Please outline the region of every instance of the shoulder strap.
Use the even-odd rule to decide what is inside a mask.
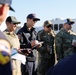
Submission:
[[[32,40],[36,40],[37,34],[38,33],[34,30],[33,29],[32,36]]]

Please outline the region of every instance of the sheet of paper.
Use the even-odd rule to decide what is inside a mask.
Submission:
[[[26,60],[26,56],[19,53],[18,53],[16,49],[12,49],[11,57],[12,59],[16,59],[21,61],[21,63],[25,64]]]
[[[26,56],[18,53],[10,57],[13,59],[16,59],[21,61],[21,63],[25,64],[26,60]]]

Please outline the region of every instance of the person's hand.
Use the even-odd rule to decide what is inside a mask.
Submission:
[[[47,50],[51,55],[52,51],[52,46],[47,45]]]
[[[32,48],[33,47],[38,44],[38,41],[36,40],[32,40],[31,43]]]
[[[32,48],[37,45],[37,49],[38,48],[42,46],[42,43],[37,40],[32,40],[31,43]]]
[[[19,52],[17,53],[22,53],[21,50],[24,50],[19,48],[17,51]]]
[[[20,49],[17,51],[21,54],[25,55],[26,56],[30,54],[31,53],[31,49],[26,49],[28,48],[24,49]]]
[[[74,41],[73,46],[76,47],[76,42],[75,43]]]
[[[76,46],[76,40],[74,39],[73,38],[72,44],[75,48]]]

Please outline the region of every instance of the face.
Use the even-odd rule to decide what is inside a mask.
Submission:
[[[27,19],[27,25],[28,23],[29,27],[33,27],[37,21],[36,21],[32,19],[27,18],[29,19]]]
[[[71,25],[67,24],[66,25],[67,30],[70,30],[72,27],[72,23]]]
[[[8,4],[2,5],[0,3],[0,26],[4,20],[5,20],[9,10],[9,8]]]
[[[7,22],[6,25],[7,23],[7,27],[9,31],[15,31],[17,27],[17,24]]]
[[[48,27],[44,26],[44,30],[47,32],[50,32],[51,31],[51,27]]]

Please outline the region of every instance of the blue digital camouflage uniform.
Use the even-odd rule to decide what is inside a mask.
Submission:
[[[47,70],[51,67],[53,67],[55,62],[55,58],[54,49],[54,35],[55,37],[54,32],[52,32],[48,33],[43,30],[42,30],[38,32],[37,40],[38,38],[38,40],[43,42],[42,46],[41,47],[37,49],[38,53],[38,68],[37,66],[38,75],[45,75]],[[47,45],[50,49],[51,47],[50,52],[48,52],[47,47]]]
[[[69,31],[68,33],[63,27],[57,34],[55,37],[55,44],[57,56],[57,59],[60,60],[71,55],[75,52],[74,48],[72,44],[73,39],[76,39],[76,34],[70,30]]]
[[[0,75],[12,75],[12,71],[11,62],[10,60],[8,63],[4,65],[0,63]],[[7,40],[5,41],[9,42],[5,35],[0,31],[0,39]],[[3,46],[7,49],[6,50],[8,49],[5,45]],[[3,55],[6,55],[6,53],[3,53]],[[10,46],[11,46],[11,45],[10,44]]]
[[[74,53],[74,54],[70,56],[67,58],[65,58],[56,64],[55,67],[49,69],[46,75],[76,75],[76,53]]]

